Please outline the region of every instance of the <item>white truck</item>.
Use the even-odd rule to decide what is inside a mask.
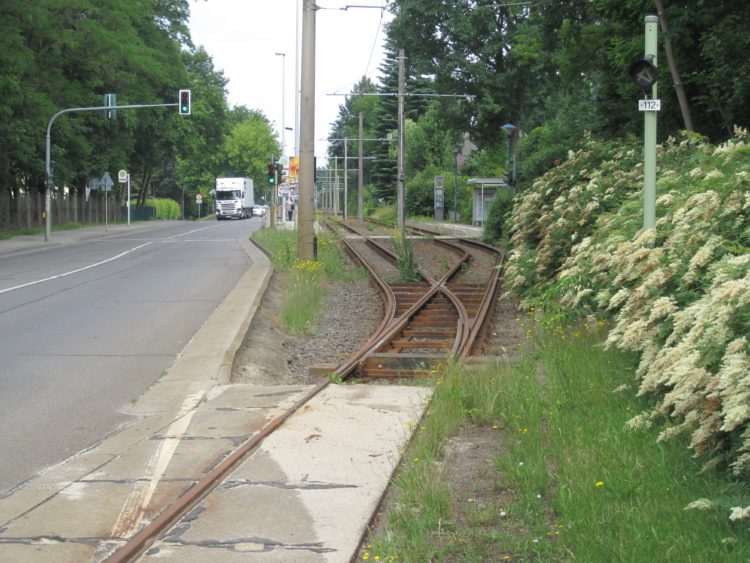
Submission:
[[[246,178],[217,178],[214,198],[215,200],[215,211],[217,220],[236,218],[241,219],[252,217],[254,204],[253,180]]]

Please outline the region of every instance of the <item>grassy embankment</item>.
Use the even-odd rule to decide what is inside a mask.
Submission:
[[[478,373],[452,367],[441,375],[430,410],[418,430],[395,483],[397,502],[387,517],[386,529],[361,554],[361,559],[388,561],[750,561],[750,488],[748,484],[750,430],[748,336],[750,329],[750,149],[744,130],[736,138],[717,148],[694,136],[667,143],[660,150],[656,230],[643,232],[642,225],[642,166],[639,146],[588,142],[519,197],[509,221],[512,251],[505,282],[523,299],[529,313],[520,315],[530,344],[519,363],[492,367]],[[471,424],[494,433],[503,450],[481,480],[494,484],[496,496],[478,506],[465,488],[458,497],[444,475],[446,443],[462,426]]]
[[[517,320],[526,324],[529,346],[520,362],[470,372],[453,365],[440,377],[429,412],[420,425],[396,479],[398,501],[387,517],[386,533],[365,547],[360,559],[387,561],[631,561],[750,561],[750,541],[746,524],[729,522],[726,512],[733,499],[747,493],[747,487],[711,474],[700,474],[700,465],[689,456],[683,440],[657,444],[660,427],[634,431],[626,429],[626,422],[645,407],[646,400],[634,397],[634,357],[602,348],[603,326],[583,324],[572,328],[542,326],[530,315]],[[492,482],[498,497],[477,505],[471,496],[455,499],[441,469],[446,441],[464,424],[477,425],[495,433],[504,451],[481,478]],[[699,498],[726,499],[708,510],[685,510],[689,504]],[[458,511],[470,516],[456,518]]]
[[[318,261],[300,261],[297,257],[297,231],[273,229],[262,229],[254,233],[253,238],[272,254],[272,262],[277,272],[282,275],[286,288],[280,316],[281,324],[290,332],[296,334],[308,334],[312,329],[326,295],[326,283],[333,281],[351,281],[364,279],[367,273],[351,264],[332,236],[325,234],[318,235]]]

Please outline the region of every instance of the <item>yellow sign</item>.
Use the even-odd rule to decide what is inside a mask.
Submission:
[[[299,156],[291,156],[289,160],[289,177],[296,179],[298,178],[299,162]]]

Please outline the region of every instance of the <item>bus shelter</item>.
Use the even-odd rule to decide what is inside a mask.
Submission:
[[[468,180],[468,184],[473,187],[472,208],[472,225],[483,225],[493,200],[498,195],[498,190],[508,188],[507,182],[499,178],[473,178]]]

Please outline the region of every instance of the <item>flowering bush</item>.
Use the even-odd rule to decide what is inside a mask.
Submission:
[[[511,216],[512,250],[505,275],[508,286],[529,300],[580,314],[611,315],[613,322],[607,344],[639,353],[639,394],[655,397],[653,409],[632,419],[630,427],[638,428],[660,417],[669,421],[661,439],[689,432],[691,449],[710,466],[726,461],[736,475],[746,477],[750,474],[750,326],[750,146],[747,131],[738,129],[730,141],[714,147],[693,133],[669,141],[658,148],[657,219],[655,229],[642,230],[642,168],[640,147],[591,141],[561,165],[536,181],[529,192],[521,195]]]

